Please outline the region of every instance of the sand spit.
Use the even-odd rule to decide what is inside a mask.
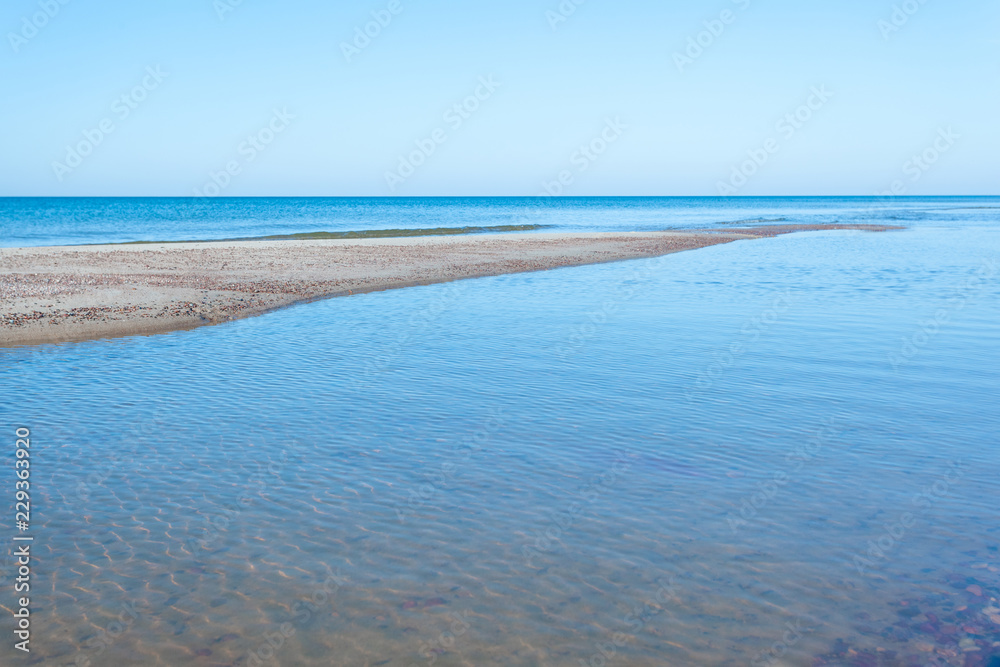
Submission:
[[[166,332],[247,317],[307,300],[462,279],[649,257],[736,241],[804,230],[794,225],[776,227],[720,230],[708,232],[596,233],[564,234],[547,233],[328,240],[213,242],[0,249],[0,347]],[[883,231],[887,226],[809,226],[805,229],[860,229]]]

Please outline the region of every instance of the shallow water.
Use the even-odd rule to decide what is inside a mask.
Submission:
[[[684,229],[738,225],[794,223],[804,224],[847,223],[904,224],[910,221],[948,222],[954,220],[995,221],[1000,210],[1000,197],[719,197],[462,198],[0,198],[0,247],[131,242],[224,239],[321,232],[539,225],[541,231],[595,231]]]
[[[734,243],[652,259],[464,281],[311,303],[248,320],[160,336],[0,350],[1,421],[12,451],[15,426],[31,428],[34,515],[33,654],[37,664],[154,665],[412,665],[983,665],[1000,652],[1000,618],[989,618],[1000,594],[1000,487],[996,397],[1000,381],[1000,235],[989,210],[911,218],[906,232],[821,232]],[[5,499],[13,497],[12,476],[4,476]]]

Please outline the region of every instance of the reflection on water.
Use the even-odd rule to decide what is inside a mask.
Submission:
[[[998,234],[984,226],[936,223],[897,233],[824,232],[720,246],[653,259],[408,289],[307,304],[257,318],[168,335],[0,351],[4,425],[28,424],[33,430],[36,554],[32,602],[36,664],[153,665],[996,665],[1000,655],[1000,543],[996,389],[1000,386]]]

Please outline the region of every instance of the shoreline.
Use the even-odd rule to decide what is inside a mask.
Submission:
[[[863,225],[785,225],[755,228],[657,232],[507,233],[500,235],[452,235],[362,238],[358,239],[217,241],[142,244],[0,248],[0,348],[165,333],[255,316],[295,304],[320,299],[457,280],[652,257],[736,241],[770,237],[792,232],[837,229],[887,231],[895,227]]]

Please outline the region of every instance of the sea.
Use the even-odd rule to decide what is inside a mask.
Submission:
[[[655,258],[466,280],[306,303],[249,319],[166,334],[0,349],[0,486],[8,519],[0,537],[0,603],[6,618],[0,664],[250,666],[269,665],[650,667],[668,665],[997,667],[1000,657],[1000,205],[998,197],[844,198],[314,199],[0,199],[0,244],[5,247],[250,237],[293,233],[534,225],[538,231],[634,231],[828,223],[886,224],[903,228],[887,232],[821,231],[734,242]],[[15,524],[18,460],[20,437],[30,442],[30,526]],[[15,652],[12,617],[22,596],[30,596],[31,654]],[[30,543],[30,593],[14,592],[22,575],[16,551]]]

